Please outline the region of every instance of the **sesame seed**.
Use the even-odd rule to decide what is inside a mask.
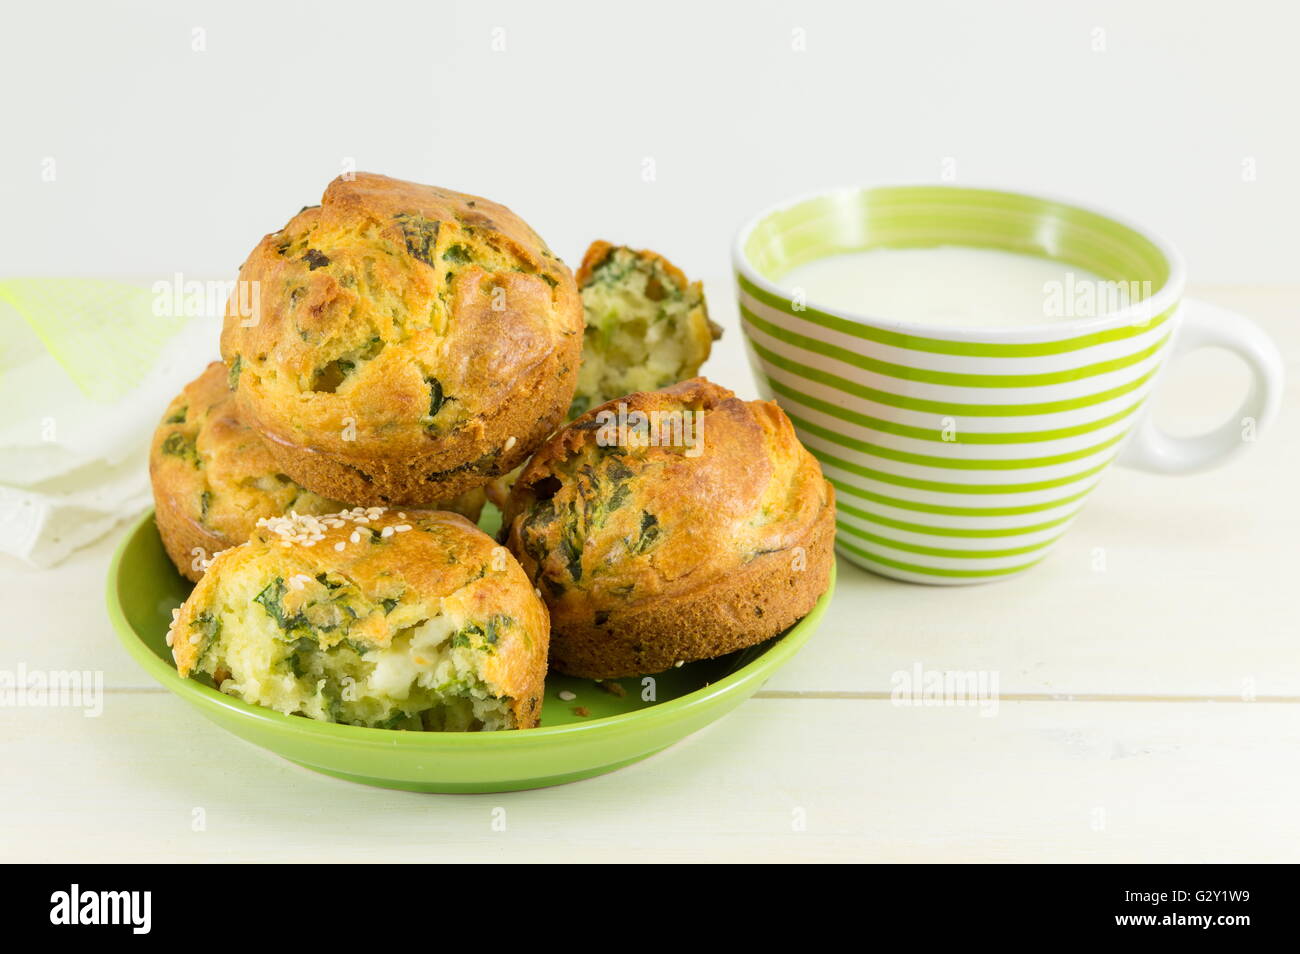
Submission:
[[[359,531],[353,531],[349,538],[351,542],[355,544],[360,542],[361,538]],[[335,548],[338,549],[343,549],[341,544]]]
[[[674,668],[681,668],[684,664],[684,660],[679,660],[674,663]]]
[[[408,524],[401,524],[391,528],[396,532],[400,533],[405,532],[412,530],[412,526]]]
[[[334,545],[334,549],[337,551],[343,551],[345,547],[345,543],[341,541]]]
[[[504,450],[508,451],[516,444],[517,440],[515,436],[510,436],[507,440],[504,445]]]
[[[390,526],[383,528],[381,532],[381,538],[386,538],[392,536],[394,532],[394,528]]]
[[[576,694],[568,690],[561,690],[558,694],[559,699],[566,702],[575,700],[577,698]]]

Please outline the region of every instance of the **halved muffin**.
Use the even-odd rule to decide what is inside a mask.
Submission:
[[[590,246],[576,275],[584,309],[585,329],[577,389],[568,414],[571,419],[604,402],[635,392],[658,389],[695,376],[711,352],[712,341],[719,339],[723,330],[710,320],[701,282],[689,282],[682,271],[658,253],[597,241]],[[503,508],[519,470],[491,480],[486,489],[489,500]]]
[[[701,283],[689,281],[681,270],[658,253],[597,241],[588,248],[576,276],[584,311],[585,329],[578,383],[569,416],[573,418],[602,403],[633,392],[655,390],[695,376],[710,353],[712,342],[721,336],[721,328],[710,321]]]
[[[214,554],[248,540],[261,518],[280,516],[292,510],[302,514],[328,514],[344,509],[347,504],[312,493],[280,471],[263,440],[240,420],[234,396],[228,387],[226,366],[214,361],[171,402],[155,433],[150,456],[150,473],[156,511],[156,520],[165,549],[182,574],[195,582],[203,574],[203,566]],[[437,509],[453,510],[476,522],[485,501],[484,491],[477,489],[438,505]]]
[[[357,503],[426,506],[471,490],[519,465],[561,420],[572,399],[581,348],[582,310],[573,275],[528,225],[504,207],[483,198],[358,172],[332,181],[318,206],[305,209],[256,247],[240,272],[240,281],[258,293],[231,297],[222,334],[222,350],[244,419],[267,441],[281,471],[318,494]],[[239,314],[244,299],[256,299],[255,314]]]
[[[445,730],[492,730],[535,726],[541,714],[549,632],[547,611],[521,567],[501,546],[457,514],[427,511],[407,513],[358,508],[333,515],[278,517],[263,521],[250,541],[219,554],[175,616],[167,638],[181,676],[209,675],[221,691],[256,705],[319,720],[382,728]]]
[[[598,679],[655,673],[680,663],[716,656],[756,644],[785,630],[808,612],[829,584],[835,523],[834,493],[811,454],[800,444],[787,417],[773,402],[741,402],[728,390],[698,378],[655,392],[636,393],[592,410],[558,432],[533,457],[514,486],[504,514],[505,540],[546,600],[552,619],[551,667],[564,673]]]

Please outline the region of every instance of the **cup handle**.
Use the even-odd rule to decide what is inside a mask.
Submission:
[[[1183,355],[1203,347],[1221,347],[1236,354],[1248,364],[1252,378],[1250,388],[1239,410],[1220,426],[1206,433],[1190,437],[1172,437],[1155,425],[1149,403],[1116,462],[1132,468],[1166,474],[1192,473],[1218,466],[1247,446],[1246,429],[1252,426],[1256,435],[1271,424],[1279,409],[1284,378],[1283,359],[1272,339],[1252,321],[1226,309],[1205,302],[1187,299],[1181,303],[1181,326],[1176,334],[1166,366]]]

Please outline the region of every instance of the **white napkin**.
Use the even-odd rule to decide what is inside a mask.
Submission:
[[[215,356],[220,317],[210,313],[193,316],[156,314],[155,296],[147,286],[76,279],[27,279],[0,281],[0,481],[0,550],[40,567],[49,567],[145,508],[150,500],[146,458],[151,435],[171,398]]]

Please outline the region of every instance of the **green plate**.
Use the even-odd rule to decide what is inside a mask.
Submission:
[[[835,580],[808,615],[787,632],[755,647],[713,660],[690,664],[653,677],[617,681],[625,692],[621,697],[590,681],[552,674],[548,677],[541,727],[526,730],[474,733],[394,731],[325,723],[247,704],[176,672],[164,639],[173,609],[187,597],[192,585],[177,573],[164,550],[150,511],[131,528],[117,550],[109,569],[107,599],[109,615],[124,646],[155,679],[229,732],[313,770],[357,782],[396,789],[432,792],[497,792],[543,787],[599,775],[647,757],[724,715],[750,696],[809,639],[830,601]],[[500,517],[491,508],[482,522],[488,530]],[[573,700],[561,700],[560,692],[573,693]]]

